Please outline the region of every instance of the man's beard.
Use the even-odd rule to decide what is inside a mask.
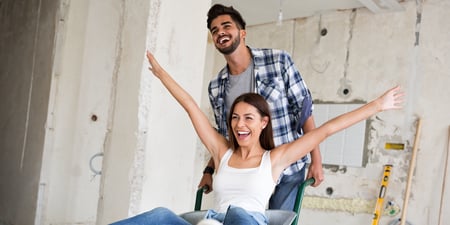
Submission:
[[[232,40],[232,44],[228,47],[222,48],[215,47],[219,50],[218,51],[225,55],[228,55],[232,53],[236,50],[240,43],[240,34],[238,34],[238,36]]]

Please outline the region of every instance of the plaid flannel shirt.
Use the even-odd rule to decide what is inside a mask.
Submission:
[[[302,135],[302,128],[305,121],[312,113],[313,107],[311,95],[299,72],[295,66],[289,54],[285,51],[273,49],[261,49],[249,48],[253,57],[255,82],[255,92],[261,95],[268,101],[271,111],[274,140],[276,146],[293,141]],[[208,89],[210,101],[219,133],[228,138],[226,119],[226,114],[227,110],[225,104],[225,89],[229,80],[229,73],[226,65],[219,73],[217,77],[210,81]],[[295,173],[302,169],[308,160],[307,155],[284,170],[283,175],[290,175]]]

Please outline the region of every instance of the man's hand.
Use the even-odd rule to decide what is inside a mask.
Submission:
[[[312,162],[308,168],[307,179],[312,177],[316,180],[315,181],[312,185],[314,187],[316,187],[320,185],[324,179],[323,169],[322,167],[322,163],[314,163]]]
[[[315,181],[311,186],[316,187],[320,185],[324,179],[324,175],[322,165],[322,159],[319,146],[316,146],[310,153],[311,159],[311,163],[308,169],[307,178],[306,176],[307,179],[312,177],[316,180]],[[314,117],[311,115],[305,122],[302,128],[305,133],[306,133],[316,128],[315,127]]]
[[[213,180],[212,175],[208,173],[204,173],[198,186],[198,188],[200,188],[204,186],[206,186],[209,188],[203,193],[207,194],[211,192],[213,190],[212,185]]]

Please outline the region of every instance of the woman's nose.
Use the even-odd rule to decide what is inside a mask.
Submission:
[[[244,125],[245,124],[243,119],[238,119],[238,120],[237,124],[239,128],[240,127]]]

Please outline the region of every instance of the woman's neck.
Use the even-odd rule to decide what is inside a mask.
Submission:
[[[242,146],[237,149],[236,149],[235,153],[241,157],[243,159],[250,158],[254,156],[258,155],[258,156],[265,151],[260,145],[255,145],[257,146],[246,147],[248,146]]]

